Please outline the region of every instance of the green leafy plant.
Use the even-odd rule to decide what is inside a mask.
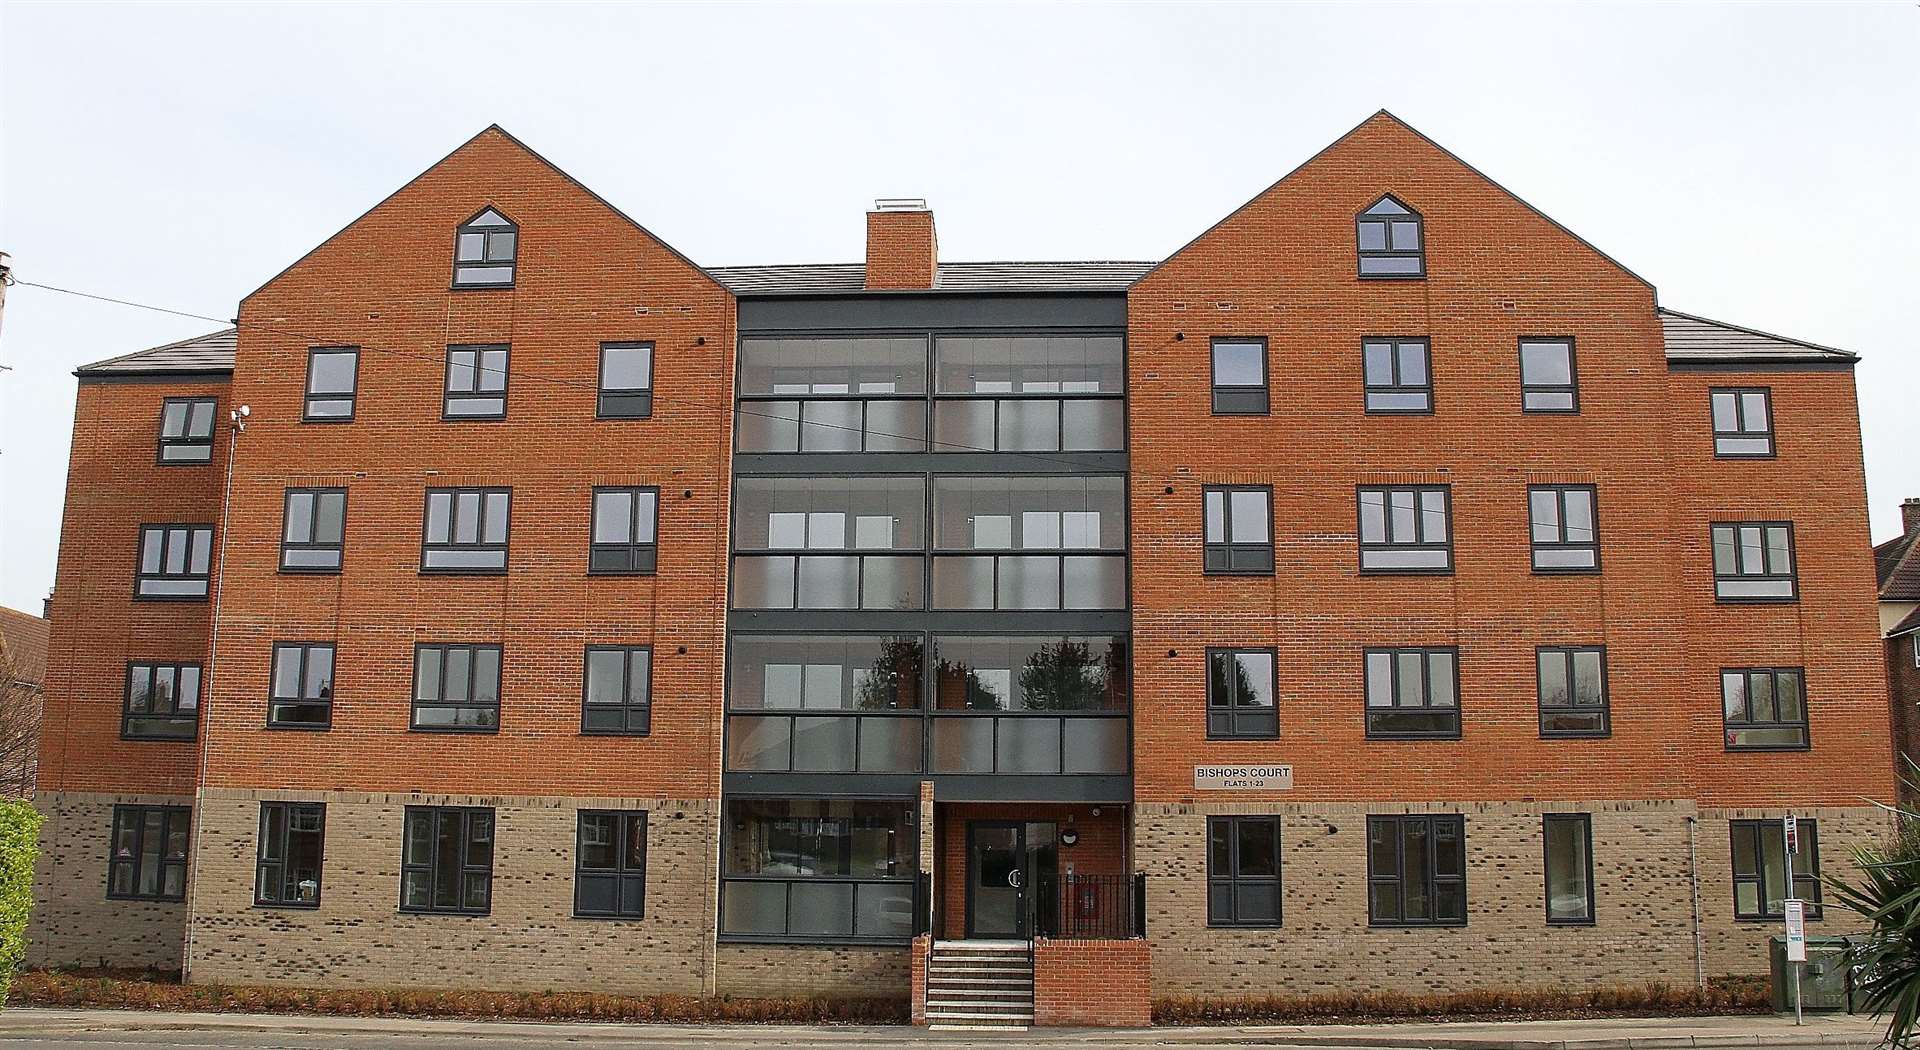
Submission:
[[[38,834],[43,818],[29,803],[15,800],[0,801],[0,1003],[4,1001],[14,973],[24,957],[27,922],[33,901],[33,871],[38,852]]]
[[[1851,949],[1848,958],[1864,1007],[1874,1015],[1890,1017],[1886,1044],[1896,1047],[1910,1047],[1920,1019],[1920,815],[1911,810],[1880,804],[1895,817],[1895,831],[1882,847],[1858,847],[1851,853],[1859,874],[1857,883],[1834,875],[1824,879],[1834,901],[1862,916],[1871,926],[1866,938]],[[1920,789],[1920,769],[1909,758],[1903,778],[1911,788]]]

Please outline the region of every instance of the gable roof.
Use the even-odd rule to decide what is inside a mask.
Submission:
[[[34,686],[44,685],[51,624],[46,619],[9,608],[0,607],[0,665],[10,666],[14,675],[20,680]]]
[[[1406,131],[1557,229],[1630,277],[1658,293],[1652,283],[1481,171],[1383,107],[1321,149],[1148,270],[1142,278],[1165,265],[1259,202],[1288,181],[1374,122],[1383,119]]]
[[[1859,361],[1858,354],[1668,309],[1662,307],[1657,310],[1665,335],[1668,360],[1724,362],[1817,361],[1851,363]]]
[[[1920,632],[1920,607],[1916,607],[1905,617],[1885,632],[1885,638],[1892,638],[1911,633]]]
[[[1896,602],[1913,601],[1920,602],[1920,533],[1910,532],[1874,547],[1875,567],[1880,600]]]
[[[96,377],[164,375],[231,375],[234,363],[237,329],[228,328],[222,330],[83,365],[73,373],[81,378]]]
[[[938,263],[933,289],[914,289],[919,293],[1070,292],[1123,292],[1155,264],[1148,262],[1114,261],[1027,262],[1021,261]],[[848,294],[875,291],[866,288],[864,263],[813,264],[713,267],[708,272],[738,295]]]

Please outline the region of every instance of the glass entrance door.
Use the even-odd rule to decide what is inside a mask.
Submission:
[[[1043,929],[1051,929],[1057,888],[1058,847],[1054,822],[973,821],[968,824],[967,937],[1021,939],[1032,937],[1036,919]]]

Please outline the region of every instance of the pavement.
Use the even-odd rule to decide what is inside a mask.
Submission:
[[[1789,1017],[1753,1016],[1478,1023],[1176,1027],[1144,1029],[1036,1029],[1024,1032],[930,1032],[903,1027],[754,1025],[653,1025],[334,1017],[301,1015],[15,1008],[0,1012],[0,1050],[327,1050],[680,1050],[684,1048],[750,1048],[754,1050],[922,1047],[955,1050],[1019,1047],[1023,1050],[1142,1050],[1146,1048],[1367,1047],[1448,1050],[1687,1050],[1728,1047],[1811,1048],[1868,1048],[1880,1045],[1885,1024],[1863,1016],[1809,1015],[1800,1027]]]

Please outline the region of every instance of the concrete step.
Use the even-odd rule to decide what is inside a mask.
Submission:
[[[957,975],[936,973],[929,975],[928,981],[929,987],[984,988],[995,987],[1013,989],[1031,990],[1034,983],[1030,976],[997,976]]]
[[[934,1032],[1025,1032],[1030,1028],[1028,1024],[969,1022],[937,1022],[928,1024],[928,1030]]]
[[[1027,1025],[1032,1023],[1032,1014],[990,1013],[968,1010],[935,1010],[930,1008],[926,1014],[930,1023],[954,1023],[983,1022],[991,1024],[1012,1024]]]
[[[930,1010],[934,1009],[988,1012],[1002,1014],[1010,1012],[1021,1013],[1033,1013],[1034,1004],[1031,998],[994,999],[988,998],[957,998],[941,997],[930,998],[927,1005]]]

